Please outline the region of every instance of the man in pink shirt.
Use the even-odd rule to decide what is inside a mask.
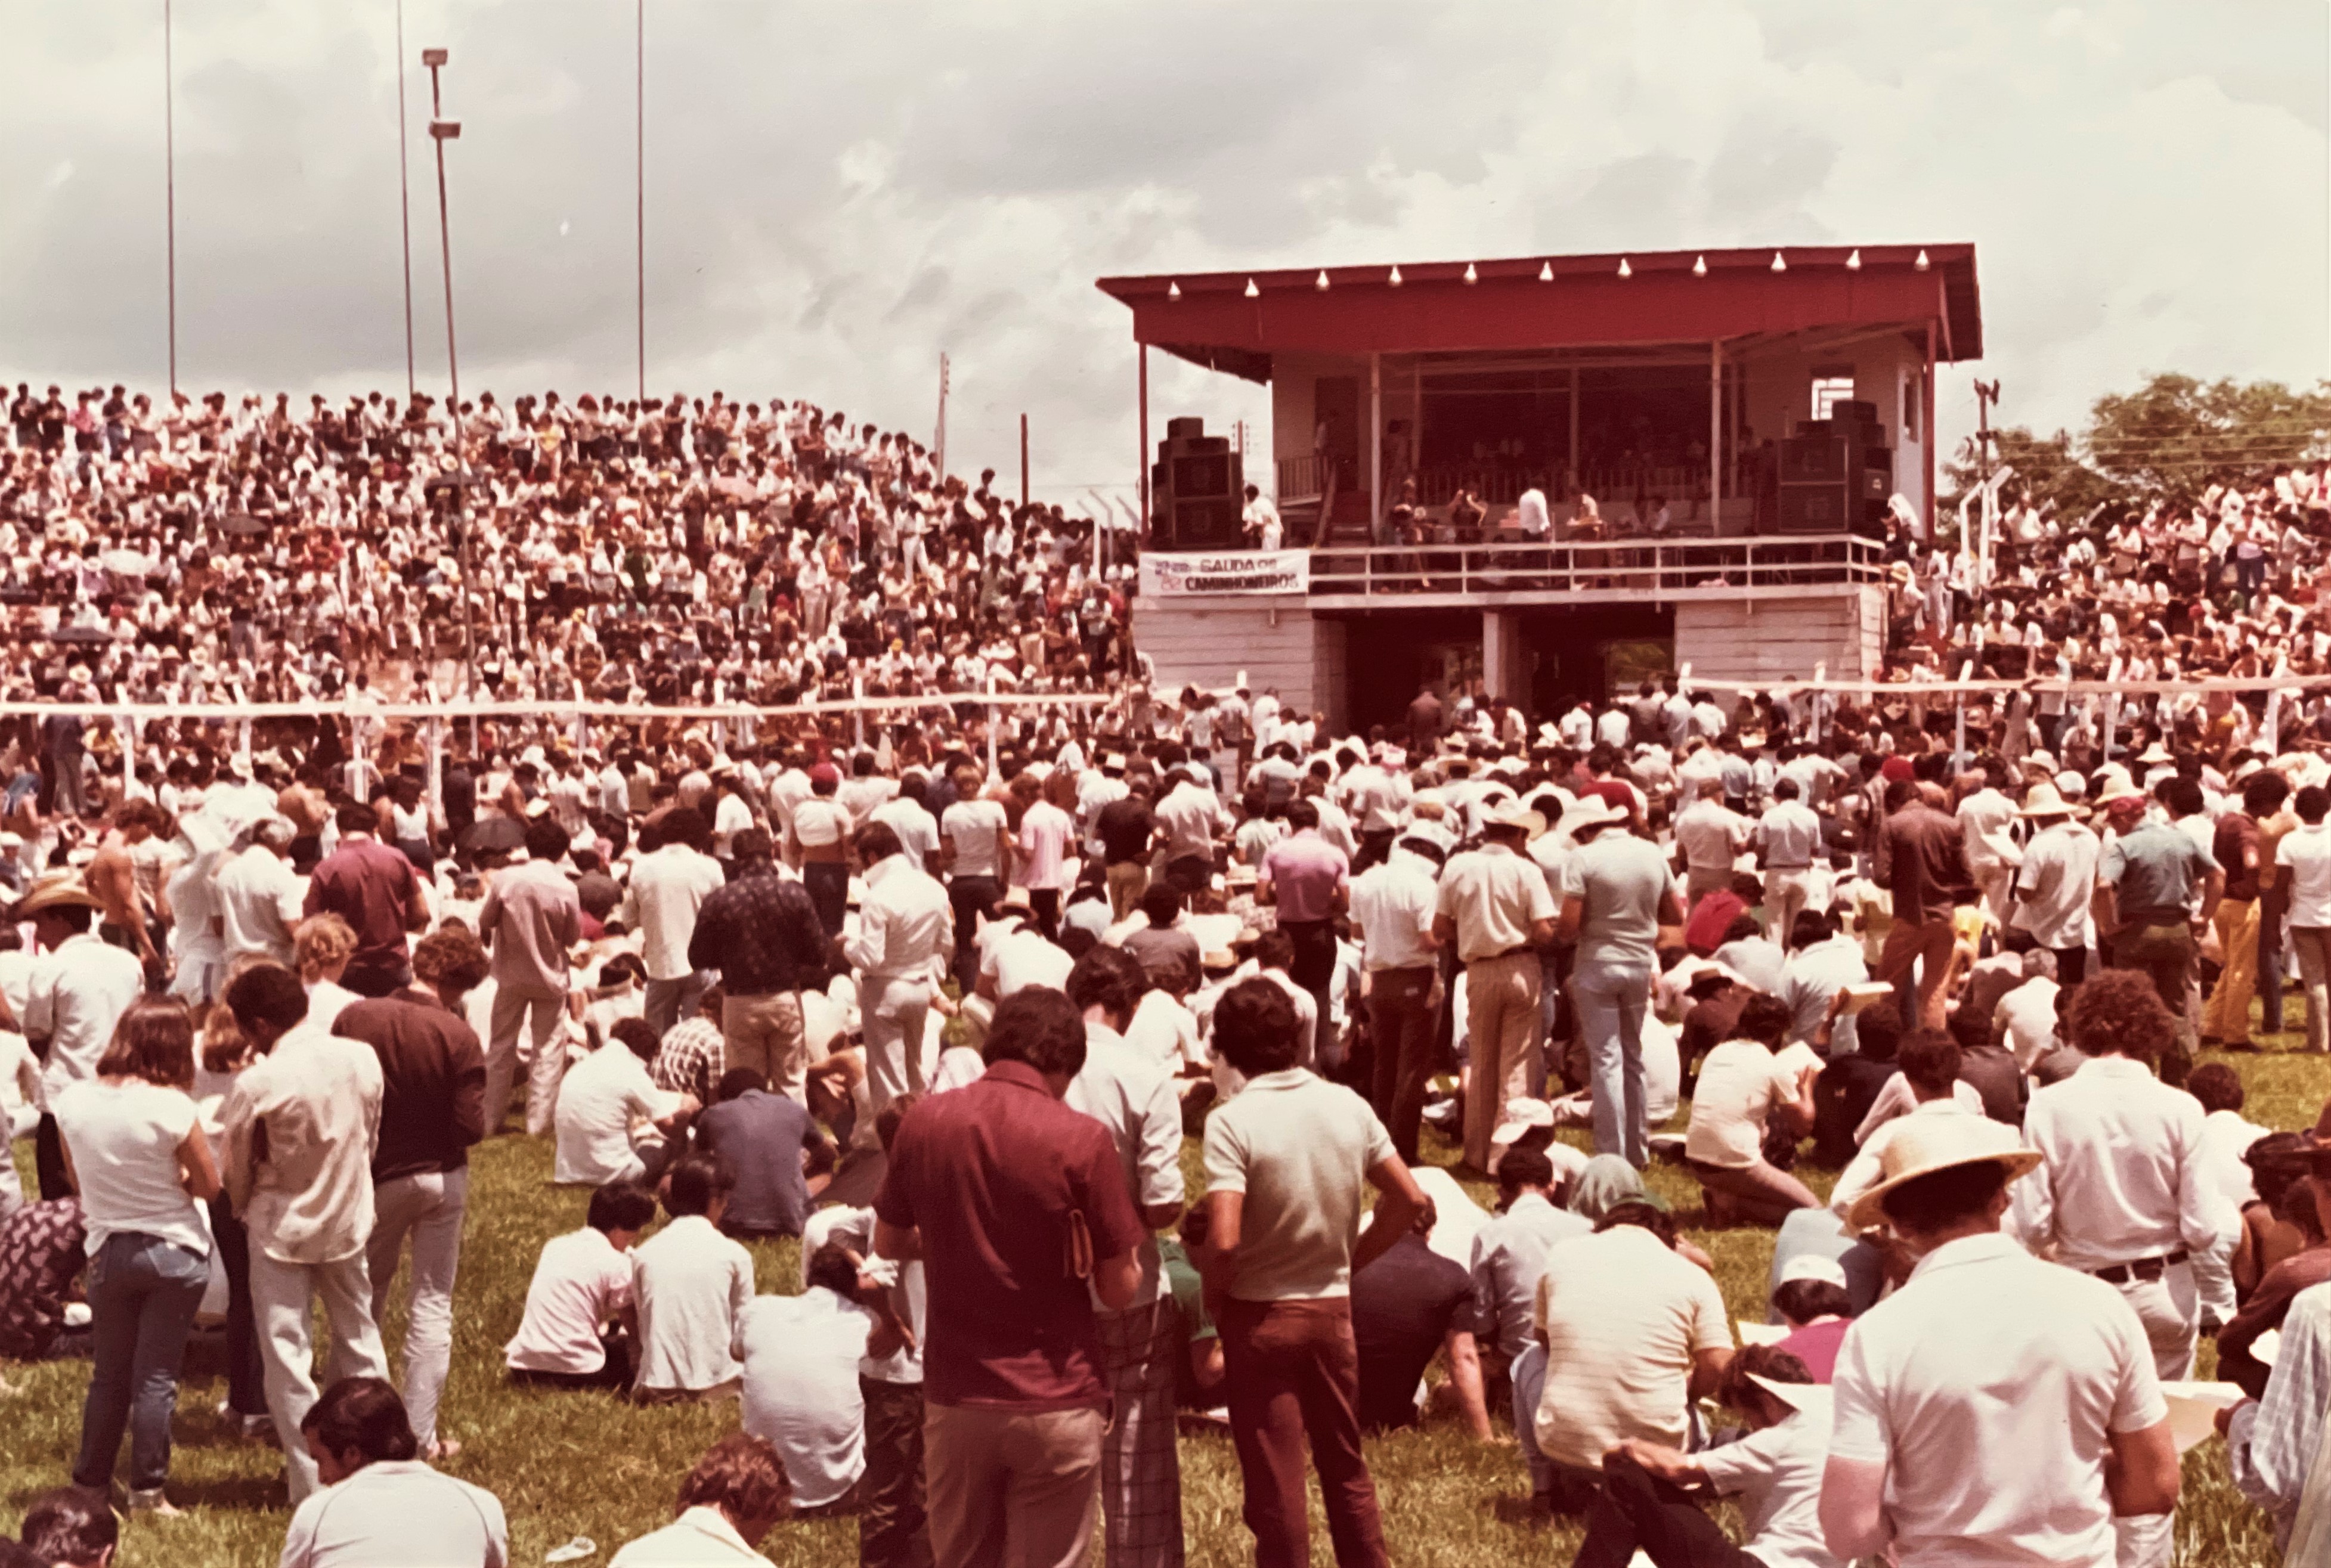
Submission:
[[[1328,987],[1335,969],[1337,941],[1334,921],[1346,909],[1349,889],[1349,864],[1345,853],[1320,838],[1317,805],[1307,798],[1289,803],[1286,813],[1291,834],[1270,848],[1259,868],[1258,900],[1277,909],[1277,926],[1293,940],[1296,952],[1289,975],[1315,999],[1321,1025],[1318,1039],[1318,1065],[1325,1070],[1341,1067],[1344,1043],[1325,1026],[1329,1014]]]

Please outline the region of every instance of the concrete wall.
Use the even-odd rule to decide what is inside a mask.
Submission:
[[[1874,586],[1797,598],[1678,603],[1674,611],[1674,659],[1679,669],[1689,663],[1695,677],[1755,682],[1809,678],[1823,664],[1832,679],[1863,678],[1877,673],[1883,650],[1882,594]]]
[[[1131,624],[1137,647],[1154,661],[1156,690],[1168,693],[1189,684],[1212,690],[1233,688],[1242,671],[1256,693],[1274,688],[1285,705],[1304,710],[1325,709],[1332,724],[1341,723],[1345,689],[1345,624],[1315,617],[1300,595],[1214,595],[1135,601]]]

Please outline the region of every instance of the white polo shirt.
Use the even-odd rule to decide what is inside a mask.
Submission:
[[[1833,1377],[1835,1416],[1830,1457],[1889,1466],[1884,1501],[1901,1568],[1966,1568],[2036,1563],[2111,1564],[2116,1537],[2104,1479],[2109,1434],[2142,1431],[2167,1417],[2146,1335],[2134,1310],[2111,1286],[2033,1258],[2006,1235],[1986,1234],[1948,1242],[1922,1259],[1903,1288],[1854,1322],[1842,1342]]]
[[[492,1494],[415,1460],[371,1462],[346,1479],[311,1493],[294,1512],[280,1558],[280,1568],[401,1568],[425,1563],[479,1564],[480,1568],[502,1568],[509,1561],[508,1526],[502,1506]]]

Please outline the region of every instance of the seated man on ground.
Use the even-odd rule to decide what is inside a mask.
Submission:
[[[1839,1349],[1855,1315],[1845,1268],[1838,1260],[1815,1254],[1802,1254],[1783,1268],[1781,1285],[1774,1291],[1771,1306],[1790,1332],[1776,1346],[1803,1361],[1814,1383],[1830,1383]]]
[[[648,1068],[657,1054],[658,1041],[652,1025],[636,1017],[616,1022],[610,1041],[568,1071],[559,1086],[554,1116],[557,1148],[553,1182],[596,1186],[614,1180],[652,1181],[670,1158],[671,1140],[699,1107],[693,1096],[656,1088]]]
[[[860,1382],[861,1360],[887,1358],[908,1343],[908,1333],[890,1307],[890,1291],[861,1272],[861,1258],[842,1245],[828,1241],[807,1259],[805,1289],[798,1296],[756,1296],[738,1317],[734,1350],[743,1367],[743,1429],[775,1446],[792,1486],[796,1516],[855,1512],[858,1484],[866,1468],[865,1402]]]
[[[716,1089],[717,1100],[698,1116],[693,1129],[697,1149],[721,1158],[736,1180],[720,1227],[726,1235],[747,1239],[799,1237],[813,1199],[825,1189],[836,1162],[835,1148],[804,1106],[786,1096],[771,1093],[759,1069],[742,1066],[721,1075]]]
[[[400,1568],[421,1563],[501,1568],[509,1563],[509,1533],[503,1507],[491,1492],[433,1469],[419,1457],[418,1443],[395,1389],[380,1378],[351,1377],[330,1385],[301,1421],[301,1434],[317,1464],[322,1487],[304,1499],[290,1520],[279,1568]]]
[[[705,1568],[706,1564],[761,1562],[756,1549],[768,1532],[792,1514],[791,1486],[780,1456],[766,1440],[738,1431],[718,1440],[704,1454],[680,1487],[673,1523],[626,1544],[610,1560],[608,1568]]]
[[[37,1496],[26,1510],[20,1529],[19,1542],[41,1568],[110,1568],[116,1560],[120,1525],[106,1494],[94,1489],[68,1486]]]
[[[754,1264],[746,1248],[718,1232],[732,1180],[718,1159],[692,1154],[678,1161],[663,1181],[663,1205],[671,1218],[665,1228],[639,1246],[633,1255],[633,1297],[638,1327],[639,1364],[633,1385],[635,1396],[646,1404],[708,1401],[735,1393],[741,1372],[733,1352],[737,1320],[755,1295]]]
[[[594,1193],[584,1228],[546,1241],[530,1283],[520,1326],[505,1349],[505,1361],[514,1382],[617,1390],[630,1387],[635,1368],[636,1323],[633,1305],[633,1250],[655,1215],[655,1199],[645,1188],[616,1181]]]
[[[1420,1391],[1424,1373],[1438,1354],[1445,1354],[1456,1404],[1476,1440],[1489,1441],[1491,1435],[1474,1331],[1477,1313],[1472,1280],[1466,1269],[1428,1245],[1436,1214],[1428,1205],[1411,1232],[1352,1276],[1349,1307],[1358,1363],[1358,1413],[1364,1431],[1378,1432],[1417,1425],[1421,1415]]]
[[[1685,1149],[1688,1166],[1702,1184],[1709,1223],[1719,1226],[1741,1222],[1776,1227],[1792,1210],[1817,1207],[1820,1201],[1794,1176],[1773,1164],[1765,1155],[1765,1141],[1776,1120],[1784,1136],[1792,1140],[1812,1130],[1815,1112],[1814,1084],[1820,1069],[1783,1060],[1778,1054],[1792,1025],[1793,1010],[1776,998],[1760,993],[1751,997],[1741,1011],[1736,1037],[1714,1048],[1704,1064],[1691,1108]]]

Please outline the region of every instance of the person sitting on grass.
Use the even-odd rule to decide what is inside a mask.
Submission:
[[[1819,1207],[1819,1200],[1794,1176],[1774,1166],[1765,1156],[1763,1145],[1774,1117],[1788,1135],[1801,1136],[1812,1130],[1815,1109],[1813,1084],[1818,1069],[1803,1069],[1776,1056],[1793,1022],[1793,1010],[1776,998],[1758,993],[1743,1005],[1736,1038],[1715,1047],[1704,1063],[1692,1104],[1686,1142],[1687,1164],[1702,1185],[1709,1224],[1720,1226],[1741,1222],[1775,1227],[1793,1209]]]
[[[1783,1269],[1780,1286],[1772,1292],[1771,1307],[1791,1333],[1776,1345],[1803,1361],[1815,1383],[1830,1383],[1838,1354],[1855,1313],[1845,1268],[1838,1259],[1808,1252],[1793,1259]]]
[[[737,1319],[755,1295],[754,1260],[743,1246],[718,1231],[734,1181],[725,1165],[713,1157],[691,1154],[677,1162],[664,1179],[662,1202],[671,1221],[633,1252],[633,1296],[638,1327],[639,1364],[634,1381],[634,1395],[644,1404],[709,1401],[736,1392],[741,1370],[732,1352]]]
[[[20,1529],[20,1544],[39,1568],[109,1568],[116,1559],[119,1525],[105,1492],[79,1487],[66,1487],[38,1496],[26,1510]]]
[[[909,1343],[909,1336],[891,1309],[887,1289],[861,1271],[860,1256],[838,1242],[820,1246],[806,1262],[806,1288],[798,1296],[757,1295],[739,1316],[734,1349],[743,1367],[743,1429],[775,1444],[794,1488],[795,1516],[846,1515],[858,1511],[860,1480],[866,1471],[865,1403],[860,1381],[861,1359],[882,1360]]]
[[[652,1141],[634,1128],[651,1126],[668,1140],[699,1107],[690,1095],[657,1088],[647,1066],[657,1055],[658,1041],[652,1026],[642,1019],[625,1019],[614,1024],[611,1040],[569,1070],[559,1085],[553,1119],[557,1143],[553,1183],[598,1184],[615,1180],[652,1181],[669,1155],[670,1143]]]
[[[521,1324],[505,1348],[505,1363],[514,1382],[572,1388],[625,1389],[633,1383],[636,1360],[636,1324],[633,1303],[633,1250],[656,1213],[653,1195],[635,1184],[615,1181],[599,1188],[592,1196],[585,1227],[546,1241],[530,1282]]]
[[[503,1507],[491,1492],[433,1469],[419,1457],[419,1445],[395,1389],[377,1377],[348,1377],[331,1385],[302,1419],[301,1433],[324,1486],[304,1499],[290,1522],[279,1568],[402,1568],[410,1563],[442,1564],[447,1568],[504,1568],[509,1561],[509,1532]]]
[[[737,1179],[720,1227],[725,1234],[742,1239],[798,1238],[813,1198],[826,1187],[836,1161],[835,1148],[802,1103],[772,1092],[759,1068],[747,1066],[731,1069],[718,1079],[714,1102],[698,1117],[693,1131],[697,1149],[721,1157]]]
[[[774,1526],[792,1515],[791,1484],[777,1449],[765,1439],[738,1431],[722,1439],[707,1450],[680,1487],[674,1522],[624,1546],[610,1560],[609,1568],[708,1568],[715,1563],[764,1563],[756,1549]]]
[[[1831,1423],[1830,1390],[1814,1383],[1802,1360],[1777,1346],[1752,1346],[1741,1351],[1726,1370],[1716,1392],[1721,1402],[1747,1419],[1746,1434],[1693,1453],[1640,1439],[1623,1440],[1603,1457],[1602,1494],[1587,1514],[1587,1533],[1575,1559],[1575,1568],[1624,1568],[1640,1552],[1658,1568],[1699,1568],[1703,1564],[1827,1563],[1833,1562],[1822,1547],[1818,1510]],[[1707,1497],[1738,1496],[1749,1523],[1747,1540],[1738,1548],[1685,1487]]]

